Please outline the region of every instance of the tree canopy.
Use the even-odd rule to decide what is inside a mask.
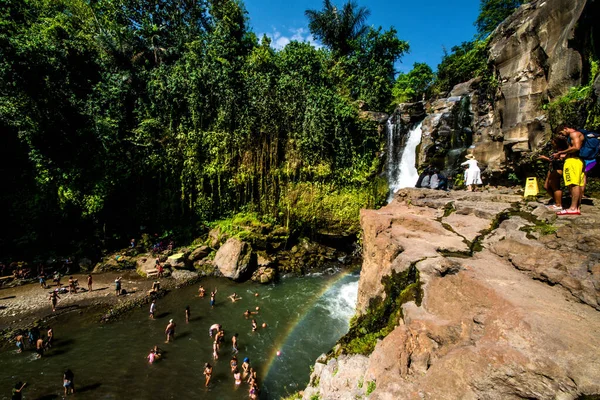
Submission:
[[[497,26],[508,17],[521,5],[527,2],[529,0],[480,0],[479,14],[474,24],[476,26],[479,37],[484,38],[496,29]]]
[[[322,10],[306,10],[305,14],[309,20],[309,28],[314,37],[319,40],[326,46],[335,52],[342,56],[348,54],[352,49],[352,42],[358,39],[368,31],[365,22],[371,13],[367,8],[358,6],[356,2],[351,0],[344,4],[341,9],[336,6],[329,0],[324,0]]]
[[[177,228],[182,234],[195,235],[214,219],[241,210],[256,212],[283,224],[301,229],[318,229],[336,220],[344,230],[357,219],[359,209],[382,200],[377,178],[381,166],[377,155],[382,146],[375,122],[360,117],[358,104],[366,100],[374,110],[389,107],[395,62],[409,46],[396,37],[396,31],[360,27],[368,12],[354,20],[353,36],[341,46],[344,51],[330,51],[294,41],[281,50],[273,50],[267,38],[258,38],[248,28],[244,6],[237,0],[168,1],[164,0],[0,0],[0,142],[0,171],[7,189],[0,192],[3,229],[0,233],[0,254],[31,254],[30,249],[61,254],[106,249],[118,245],[145,225],[147,231],[162,233]]]

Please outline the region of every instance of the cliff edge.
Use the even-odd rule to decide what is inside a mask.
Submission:
[[[340,399],[368,398],[373,399],[523,399],[575,399],[583,395],[600,395],[600,211],[589,205],[583,205],[582,216],[558,219],[540,203],[523,201],[521,196],[494,191],[480,193],[431,191],[419,189],[406,189],[397,193],[393,202],[379,210],[362,210],[364,262],[359,285],[358,314],[351,330],[331,354],[318,361],[303,398]]]

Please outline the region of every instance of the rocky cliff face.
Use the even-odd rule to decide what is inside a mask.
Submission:
[[[449,193],[416,189],[399,191],[393,202],[379,210],[364,210],[360,218],[364,231],[364,262],[359,285],[358,312],[368,317],[375,299],[384,299],[390,292],[385,286],[386,278],[412,268],[417,268],[422,291],[422,300],[404,302],[400,297],[391,301],[403,303],[394,328],[377,343],[370,355],[345,355],[343,349],[316,364],[311,385],[303,392],[306,400],[317,394],[323,399],[410,399],[414,398],[439,399],[475,398],[498,399],[574,399],[584,395],[600,394],[600,253],[600,212],[592,206],[584,206],[582,218],[559,220],[540,203],[524,203],[521,197],[499,191],[482,193],[453,192]]]
[[[474,145],[473,153],[485,169],[484,175],[499,174],[521,162],[527,153],[545,144],[550,136],[551,130],[542,107],[544,102],[562,95],[572,86],[580,85],[589,76],[589,66],[584,55],[586,47],[595,45],[588,40],[599,30],[589,20],[600,11],[598,2],[593,0],[534,0],[524,5],[498,27],[492,35],[489,46],[490,59],[498,81],[498,89],[494,100],[490,102],[480,91],[477,80],[457,85],[447,97],[438,99],[430,104],[423,126],[423,140],[419,156],[419,165],[434,163],[441,167],[440,159],[448,154],[452,157],[452,150],[465,152],[464,145]],[[448,158],[444,163],[448,166],[454,161]]]

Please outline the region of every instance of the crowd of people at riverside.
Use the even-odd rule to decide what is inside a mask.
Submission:
[[[259,391],[257,371],[252,365],[249,357],[244,357],[240,365],[238,358],[240,350],[238,333],[233,334],[228,340],[223,325],[216,323],[211,325],[208,331],[208,335],[212,344],[212,357],[215,362],[227,352],[225,342],[231,340],[230,350],[231,358],[229,364],[232,384],[238,387],[244,383],[248,385],[248,394],[250,399],[257,399]],[[28,347],[36,352],[36,358],[42,358],[52,347],[54,336],[53,328],[48,326],[45,337],[38,327],[32,327],[27,334],[19,334],[14,338],[18,353],[24,352]],[[242,317],[249,321],[248,329],[254,332],[260,329],[255,317],[260,311],[260,307],[256,306],[252,311],[247,308]],[[66,370],[63,375],[63,387],[65,396],[75,392],[74,373],[70,370]],[[198,290],[198,297],[202,299],[209,298],[207,307],[215,308],[218,289],[214,288],[209,294],[202,284]],[[176,331],[177,325],[174,319],[170,319],[164,331],[166,345],[176,340]],[[154,364],[163,358],[163,351],[155,344],[146,357],[149,364]],[[206,362],[202,372],[205,378],[205,386],[210,387],[213,371],[213,366],[210,362]],[[12,392],[12,399],[20,399],[26,383],[16,382]],[[153,297],[149,309],[149,319],[155,319],[157,310],[159,308],[158,299]],[[52,290],[50,298],[53,313],[57,308],[58,290]],[[186,306],[182,313],[186,324],[190,322],[191,314],[191,306]],[[119,296],[123,294],[120,277],[115,280],[115,295]],[[235,292],[226,298],[232,302],[237,302],[243,299]],[[160,282],[154,282],[150,295],[160,292]],[[93,291],[93,277],[89,274],[88,290]],[[57,289],[62,287],[60,280],[54,282]],[[268,324],[262,323],[261,328],[266,329]],[[254,293],[255,298],[259,298],[259,293]]]

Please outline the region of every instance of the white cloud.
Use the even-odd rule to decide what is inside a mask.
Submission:
[[[287,31],[287,34],[282,34],[274,25],[272,28],[272,32],[263,33],[271,39],[271,46],[279,51],[292,41],[307,42],[317,48],[322,48],[321,44],[316,41],[310,33],[307,28],[299,27],[301,28],[288,28],[284,30]],[[260,33],[259,37],[264,36]]]

